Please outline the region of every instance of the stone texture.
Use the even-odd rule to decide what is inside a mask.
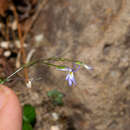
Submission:
[[[34,83],[34,87],[31,91],[39,92],[38,93],[41,98],[43,93],[54,88],[60,89],[65,95],[65,101],[66,105],[64,109],[66,109],[66,114],[71,115],[71,121],[74,122],[73,130],[80,130],[78,129],[87,130],[129,130],[130,114],[130,45],[130,0],[81,0],[77,1],[73,0],[65,1],[67,0],[54,0],[48,2],[48,3],[41,13],[33,28],[34,34],[32,35],[36,35],[40,33],[44,34],[45,38],[41,44],[34,43],[33,37],[31,41],[34,47],[36,46],[38,50],[35,57],[41,57],[60,56],[74,59],[78,59],[85,62],[86,64],[90,65],[95,69],[92,71],[88,71],[84,69],[79,70],[76,74],[76,77],[78,84],[76,87],[67,87],[64,79],[65,75],[64,73],[55,71],[54,68],[48,69],[41,65],[33,68],[31,74],[36,77],[42,77],[42,79]],[[44,128],[38,128],[38,123],[35,129],[40,130],[44,130]],[[43,118],[40,118],[41,115],[39,115],[39,121],[43,122]],[[40,106],[37,109],[43,111]],[[45,114],[42,114],[43,117]],[[30,101],[34,99],[32,98]]]

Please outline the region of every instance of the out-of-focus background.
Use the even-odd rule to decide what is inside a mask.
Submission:
[[[41,64],[28,68],[28,74],[32,81],[32,88],[27,88],[24,81],[24,74],[21,72],[15,76],[13,80],[7,83],[16,93],[19,97],[22,106],[27,103],[34,105],[35,106],[37,115],[37,121],[34,129],[37,130],[111,130],[130,130],[130,1],[128,0],[59,0],[14,0],[10,1],[4,0],[0,0],[0,73],[0,77],[6,77],[19,67],[24,63],[22,56],[24,50],[26,54],[25,58],[32,60],[54,56],[63,57],[71,59],[78,59],[95,68],[91,71],[86,70],[82,68],[74,74],[77,82],[77,86],[68,87],[65,79],[66,73],[58,71],[53,68],[49,68]],[[64,95],[64,106],[53,106],[47,96],[47,92],[54,89],[61,91]],[[23,49],[19,40],[24,39]],[[19,37],[20,33],[24,35],[25,39]],[[17,25],[17,22],[20,26],[20,29]]]

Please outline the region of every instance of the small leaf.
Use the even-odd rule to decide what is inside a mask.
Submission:
[[[35,108],[29,104],[25,104],[23,108],[23,121],[27,122],[31,124],[34,124],[36,120],[36,115]]]
[[[54,101],[54,104],[57,105],[63,105],[63,101],[62,98],[57,97]]]
[[[27,122],[23,121],[23,126],[22,130],[33,130],[31,124]]]
[[[63,94],[55,89],[48,92],[48,94],[49,97],[55,97],[60,96],[58,97],[63,97]]]
[[[63,105],[63,97],[64,95],[60,92],[55,89],[53,90],[48,92],[48,98],[49,96],[51,100],[54,105]]]
[[[58,92],[55,88],[54,90],[48,92],[48,96],[51,97],[56,96]]]
[[[5,82],[5,80],[1,79],[0,80],[0,84],[4,84]]]
[[[47,93],[48,97],[53,97],[51,96],[55,95],[55,90],[51,90],[53,91],[50,91]]]
[[[63,98],[63,94],[59,93],[61,94],[58,94],[58,98]]]

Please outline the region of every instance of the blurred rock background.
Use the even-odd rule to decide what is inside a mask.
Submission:
[[[65,1],[67,0],[54,0],[52,1],[48,0],[44,6],[40,11],[29,32],[25,41],[28,46],[25,48],[27,56],[31,50],[35,50],[32,56],[32,59],[44,58],[54,56],[64,57],[74,59],[78,59],[93,67],[93,71],[88,71],[82,68],[76,73],[77,87],[68,87],[65,78],[65,72],[60,72],[42,65],[37,65],[29,68],[29,77],[33,79],[32,89],[27,89],[23,80],[17,80],[14,82],[9,84],[16,92],[20,99],[22,105],[26,103],[30,103],[36,107],[37,115],[37,122],[35,128],[35,130],[87,130],[129,130],[130,114],[130,37],[130,0],[81,0],[77,1],[73,0]],[[63,92],[65,96],[64,101],[65,103],[63,107],[54,107],[49,101],[46,94],[49,90],[55,89],[55,88]],[[31,16],[35,15],[37,8],[33,13],[23,12],[27,15],[19,15],[21,18],[20,23],[26,25],[25,28],[31,20]],[[54,120],[54,113],[58,114],[58,119]],[[44,1],[35,2],[36,7]],[[3,14],[0,10],[0,14],[3,15]],[[15,58],[12,62],[15,63]]]

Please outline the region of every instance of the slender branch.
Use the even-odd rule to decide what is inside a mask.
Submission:
[[[26,64],[26,54],[24,48],[24,39],[22,35],[21,26],[19,23],[18,14],[17,14],[15,6],[13,6],[13,10],[15,18],[16,18],[18,29],[18,35],[20,40],[21,48],[20,49],[22,50],[20,50],[22,54],[22,59],[24,64]],[[25,81],[28,82],[29,78],[28,77],[28,71],[26,67],[24,70]]]
[[[6,82],[10,80],[11,78],[12,77],[17,73],[21,71],[23,69],[27,69],[25,68],[30,67],[38,63],[41,63],[46,65],[50,67],[64,67],[66,68],[67,67],[62,65],[62,66],[61,65],[57,65],[49,62],[56,61],[60,61],[64,62],[65,61],[74,63],[79,65],[83,65],[83,62],[78,61],[70,59],[64,58],[55,57],[51,57],[51,58],[44,59],[40,59],[27,63],[22,66],[12,74],[7,77],[3,82]]]

